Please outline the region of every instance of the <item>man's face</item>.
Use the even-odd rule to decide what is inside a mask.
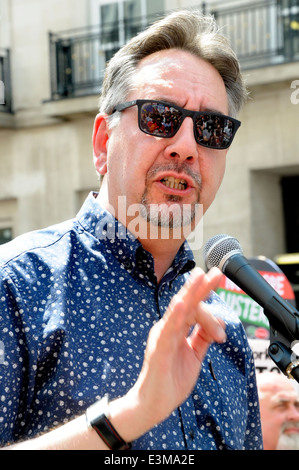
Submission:
[[[299,403],[298,396],[292,384],[285,377],[277,376],[275,382],[265,382],[259,386],[259,394],[264,445],[265,450],[299,450]]]
[[[224,175],[227,150],[208,149],[198,145],[194,138],[193,121],[189,116],[185,119],[176,135],[170,138],[162,138],[145,134],[138,128],[138,110],[135,106],[122,111],[118,126],[108,131],[107,150],[107,170],[109,201],[118,215],[117,205],[119,196],[125,196],[127,208],[134,204],[143,204],[148,210],[152,207],[163,207],[166,212],[175,202],[181,209],[185,204],[194,209],[195,204],[202,203],[204,213],[213,201]],[[177,50],[169,50],[152,54],[140,62],[134,81],[134,87],[126,101],[138,99],[149,99],[163,101],[194,111],[212,111],[228,114],[228,104],[226,90],[222,79],[216,70],[209,64],[188,53]]]

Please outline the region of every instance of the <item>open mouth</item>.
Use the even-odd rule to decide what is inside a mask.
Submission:
[[[188,186],[188,183],[183,179],[179,179],[172,176],[168,176],[166,177],[165,177],[160,180],[162,184],[169,188],[173,189],[182,190],[186,190]]]

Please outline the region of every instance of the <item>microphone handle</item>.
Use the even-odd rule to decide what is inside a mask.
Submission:
[[[231,256],[224,264],[222,269],[223,273],[245,292],[263,308],[265,314],[269,320],[271,327],[276,330],[291,342],[296,339],[299,339],[299,312],[288,302],[284,300],[249,262],[243,255],[237,254]]]

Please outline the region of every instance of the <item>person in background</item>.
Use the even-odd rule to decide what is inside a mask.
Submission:
[[[257,379],[260,407],[264,448],[266,450],[299,450],[299,403],[298,390],[294,381],[289,379],[283,374],[272,372],[265,372],[257,375]]]

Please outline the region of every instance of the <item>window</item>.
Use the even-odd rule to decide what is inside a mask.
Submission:
[[[150,22],[155,18],[157,14],[164,11],[164,2],[160,0],[124,0],[119,2],[108,3],[100,6],[99,16],[100,18],[100,25],[102,36],[102,40],[106,53],[106,60],[109,60],[117,50],[131,38],[141,31],[145,29]]]
[[[89,10],[90,14],[90,25],[82,30],[81,28],[66,32],[50,35],[52,78],[51,86],[53,99],[61,97],[83,96],[100,93],[103,76],[107,61],[132,37],[144,29],[155,19],[159,18],[159,13],[163,12],[163,0],[122,0],[109,2],[105,0],[90,0]]]
[[[12,229],[9,227],[5,228],[0,228],[0,245],[8,242],[12,240],[13,236],[12,235]]]

